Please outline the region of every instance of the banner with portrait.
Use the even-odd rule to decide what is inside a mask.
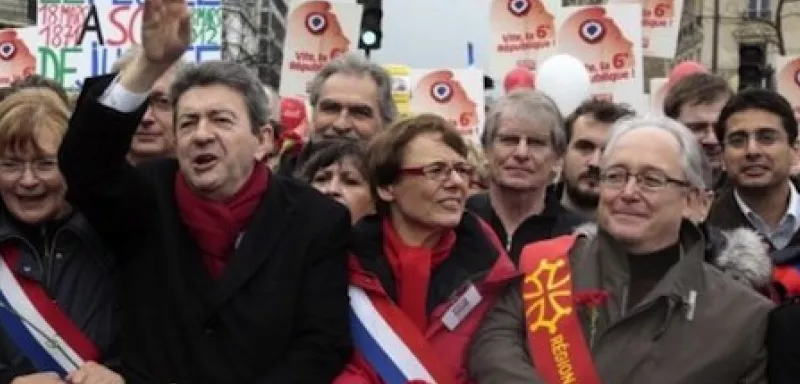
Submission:
[[[436,114],[452,122],[463,136],[477,142],[482,132],[485,116],[484,105],[483,72],[478,69],[412,69],[410,73],[411,90],[410,109],[413,114],[428,113]]]
[[[555,48],[555,26],[556,16],[561,7],[561,0],[492,0],[490,7],[490,26],[491,50],[489,60],[489,75],[495,79],[503,79],[509,71],[520,66],[535,71],[538,58],[548,56]]]
[[[775,75],[776,89],[792,106],[795,112],[795,116],[800,120],[800,54],[793,56],[775,56],[773,59],[775,70]]]
[[[642,8],[642,43],[644,56],[649,57],[668,59],[674,59],[676,55],[678,38],[683,10],[684,0],[608,0],[608,4],[640,4]]]
[[[280,95],[286,97],[306,97],[309,83],[316,73],[330,61],[340,55],[358,48],[362,6],[351,1],[295,0],[290,5],[287,18],[286,38],[284,44],[280,86],[279,91]]]
[[[27,77],[36,72],[37,68],[36,49],[38,45],[37,27],[31,27],[12,29],[0,29],[0,88],[8,87],[15,80]]]
[[[558,15],[556,39],[558,53],[571,55],[584,63],[591,79],[591,86],[590,90],[592,97],[628,104],[638,109],[642,106],[643,89],[643,58],[641,40],[641,25],[642,13],[640,4],[614,4],[602,6],[589,6],[563,7]]]

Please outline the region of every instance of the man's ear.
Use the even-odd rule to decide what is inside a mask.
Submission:
[[[395,189],[393,185],[381,187],[376,188],[377,194],[380,199],[385,202],[390,203],[395,200]]]
[[[705,191],[698,190],[693,188],[687,192],[685,199],[687,200],[683,210],[683,216],[688,219],[696,223],[703,222],[709,213],[713,199],[713,192],[710,194]]]
[[[262,161],[264,160],[275,151],[275,141],[273,133],[274,129],[270,123],[260,127],[256,136],[259,142],[258,148],[255,154],[255,159],[258,161]]]

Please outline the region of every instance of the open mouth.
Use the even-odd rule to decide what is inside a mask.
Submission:
[[[34,204],[42,202],[46,197],[47,195],[46,193],[42,193],[40,194],[18,195],[16,195],[17,199],[23,204]]]
[[[214,167],[218,161],[218,157],[212,154],[202,154],[197,156],[193,160],[193,164],[195,169],[199,171],[203,171],[208,170]]]

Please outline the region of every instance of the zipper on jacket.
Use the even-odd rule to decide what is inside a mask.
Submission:
[[[506,237],[506,251],[510,253],[511,251],[513,240],[513,233],[509,233]]]
[[[62,228],[57,229],[52,239],[48,239],[46,226],[42,227],[43,246],[44,256],[46,264],[39,263],[40,268],[43,268],[43,265],[46,265],[46,269],[43,269],[44,279],[44,285],[47,291],[49,291],[51,287],[54,265],[55,247],[58,236],[62,233]],[[34,248],[33,248],[34,252],[39,252]],[[37,257],[38,260],[41,257]]]

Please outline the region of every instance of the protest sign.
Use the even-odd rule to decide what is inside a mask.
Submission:
[[[281,96],[296,97],[306,97],[310,81],[319,70],[331,60],[342,54],[352,50],[356,50],[358,46],[362,5],[349,2],[342,2],[318,0],[299,0],[292,3],[287,20],[287,31],[285,40],[279,92]]]
[[[131,45],[140,43],[143,6],[143,0],[105,0],[101,1],[87,0],[38,0],[38,38],[37,57],[39,61],[38,71],[41,75],[54,79],[70,90],[80,90],[84,78],[109,73],[114,63]],[[221,0],[188,0],[192,19],[191,44],[183,59],[192,62],[221,58],[222,13]]]
[[[560,8],[560,0],[492,0],[490,12],[491,44],[489,75],[496,79],[503,79],[512,69],[521,66],[535,72],[537,60],[548,55],[555,47],[555,27],[556,15]]]
[[[411,88],[410,110],[413,114],[428,113],[436,114],[453,123],[464,137],[477,142],[482,132],[485,115],[484,107],[483,72],[476,69],[413,69],[410,74]]]
[[[775,56],[773,60],[776,69],[775,73],[776,89],[792,106],[795,112],[795,117],[800,118],[800,56]]]
[[[619,4],[623,3],[634,4],[641,4],[642,8],[642,43],[644,56],[667,59],[674,59],[676,55],[677,43],[683,10],[684,0],[609,0],[608,4]]]
[[[597,6],[563,7],[559,13],[557,24],[557,51],[577,58],[583,62],[589,72],[592,84],[590,90],[592,97],[624,103],[634,106],[640,105],[643,92],[643,62],[641,42],[641,6],[637,4],[613,4],[615,5]]]

